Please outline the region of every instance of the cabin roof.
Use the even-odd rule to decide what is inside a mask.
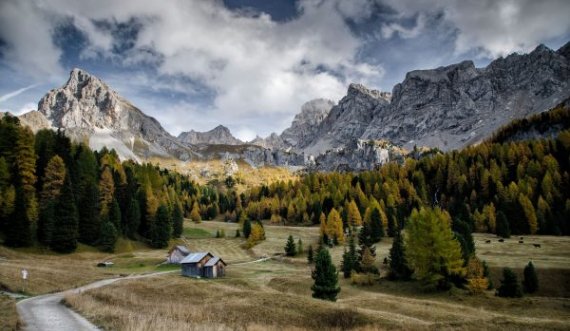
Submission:
[[[209,260],[208,261],[205,265],[205,267],[211,267],[215,266],[220,260],[225,266],[227,264],[219,257],[215,256]]]
[[[180,262],[181,264],[192,263],[197,263],[199,262],[207,256],[209,255],[211,256],[213,255],[208,252],[194,252],[196,253],[192,253],[187,256]]]
[[[177,245],[170,249],[169,254],[176,250],[178,250],[184,254],[185,255],[191,254],[190,253],[190,249],[183,245]]]

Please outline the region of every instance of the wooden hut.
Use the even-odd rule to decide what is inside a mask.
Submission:
[[[183,259],[190,254],[190,250],[185,246],[181,245],[177,245],[170,249],[167,256],[167,263],[176,264],[180,264]]]
[[[214,257],[211,253],[207,252],[198,252],[196,253],[192,253],[185,257],[180,263],[182,267],[182,275],[190,277],[204,277],[204,266],[210,259]]]
[[[226,264],[221,258],[214,256],[213,258],[209,259],[207,263],[204,266],[204,277],[211,278],[223,277],[225,274],[225,270]]]

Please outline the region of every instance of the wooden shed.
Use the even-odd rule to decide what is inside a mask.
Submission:
[[[205,265],[204,268],[204,277],[211,278],[223,277],[225,275],[225,271],[226,263],[220,258],[215,256],[209,260],[208,261]]]
[[[185,257],[180,263],[182,267],[182,275],[190,277],[204,277],[204,266],[210,259],[214,257],[211,253],[207,252],[195,252],[197,253],[192,253]]]
[[[190,254],[190,250],[185,246],[181,245],[177,245],[170,249],[167,256],[167,263],[176,264],[180,264],[183,259]]]

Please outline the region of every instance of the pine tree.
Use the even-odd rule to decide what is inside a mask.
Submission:
[[[312,274],[312,278],[314,279],[314,283],[311,288],[313,292],[313,297],[324,300],[336,301],[336,297],[340,291],[340,287],[338,285],[338,275],[335,267],[332,262],[331,257],[327,249],[323,248],[317,254],[315,261],[315,268]]]
[[[377,243],[378,242],[385,236],[384,231],[381,214],[380,210],[376,208],[374,208],[371,213],[370,219],[370,223],[371,239],[373,243]]]
[[[525,293],[535,293],[538,289],[538,280],[536,272],[534,266],[532,262],[529,262],[527,266],[524,269],[524,273],[523,286]]]
[[[508,268],[503,268],[503,278],[501,281],[501,285],[497,291],[497,295],[501,297],[510,297],[515,298],[522,297],[522,293],[516,274],[512,270]]]
[[[141,213],[140,206],[136,198],[131,198],[127,211],[126,217],[125,232],[126,237],[131,239],[135,239],[137,231],[139,227],[141,220]]]
[[[78,211],[79,217],[79,241],[89,245],[95,245],[98,241],[101,228],[99,206],[98,186],[94,180],[88,180],[82,185],[83,189],[79,193]]]
[[[58,203],[54,212],[54,229],[50,243],[50,247],[55,251],[62,253],[71,253],[76,249],[79,235],[78,226],[78,214],[72,189],[72,185],[70,176],[66,175],[64,183]]]
[[[247,217],[243,223],[243,227],[242,229],[244,236],[246,239],[249,238],[252,229],[251,222]]]
[[[292,235],[289,235],[288,239],[284,248],[285,252],[287,256],[295,256],[297,252],[296,250],[296,246],[293,238]]]
[[[118,232],[112,222],[106,219],[101,225],[99,243],[100,249],[105,252],[110,252],[110,253],[114,252],[116,242],[118,238]]]
[[[121,211],[118,203],[116,199],[114,198],[113,198],[108,209],[109,211],[108,217],[109,221],[113,224],[118,233],[120,228],[122,228],[121,223],[122,218],[121,213]]]
[[[312,264],[314,261],[314,253],[312,245],[309,245],[307,253],[307,260],[308,264]]]
[[[390,250],[389,259],[390,272],[389,273],[389,278],[393,280],[409,280],[413,272],[408,266],[408,263],[406,258],[405,249],[402,236],[400,231],[397,231],[394,237],[392,246]]]
[[[354,235],[351,234],[349,237],[348,250],[345,249],[341,265],[341,269],[343,273],[344,278],[349,278],[353,270],[360,271],[360,265],[356,248],[355,240]]]
[[[182,234],[183,230],[183,223],[184,219],[183,218],[182,211],[178,203],[175,203],[173,209],[172,215],[173,227],[173,232],[172,234],[173,238],[180,238]]]
[[[436,286],[441,289],[448,288],[448,276],[463,276],[465,270],[463,266],[464,262],[462,256],[461,246],[455,238],[451,228],[451,222],[449,214],[441,209],[421,208],[419,211],[414,209],[407,224],[406,251],[408,261],[418,279],[430,286]]]
[[[164,205],[160,205],[157,210],[156,217],[155,221],[152,226],[151,237],[151,246],[155,248],[163,248],[167,247],[172,231],[172,223],[170,218],[170,214],[167,207]]]
[[[14,210],[11,216],[8,217],[5,232],[6,235],[5,244],[10,247],[24,247],[32,245],[32,237],[31,222],[26,207],[25,197],[22,189],[18,188],[16,191],[15,204]]]
[[[496,234],[501,237],[504,238],[510,238],[511,233],[508,220],[507,219],[505,215],[501,210],[497,214]]]

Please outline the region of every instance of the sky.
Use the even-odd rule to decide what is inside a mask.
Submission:
[[[98,0],[0,0],[0,110],[19,114],[37,108],[37,103],[48,90],[62,86],[73,68],[81,68],[100,78],[145,113],[154,117],[173,135],[190,130],[207,131],[220,124],[227,126],[239,139],[248,140],[286,129],[304,102],[317,98],[327,98],[336,102],[346,95],[348,85],[353,82],[384,91],[391,91],[394,85],[402,81],[407,71],[433,68],[470,59],[481,68],[494,59],[515,52],[529,52],[541,43],[555,50],[570,40],[570,0],[428,0],[424,1],[402,0]]]

